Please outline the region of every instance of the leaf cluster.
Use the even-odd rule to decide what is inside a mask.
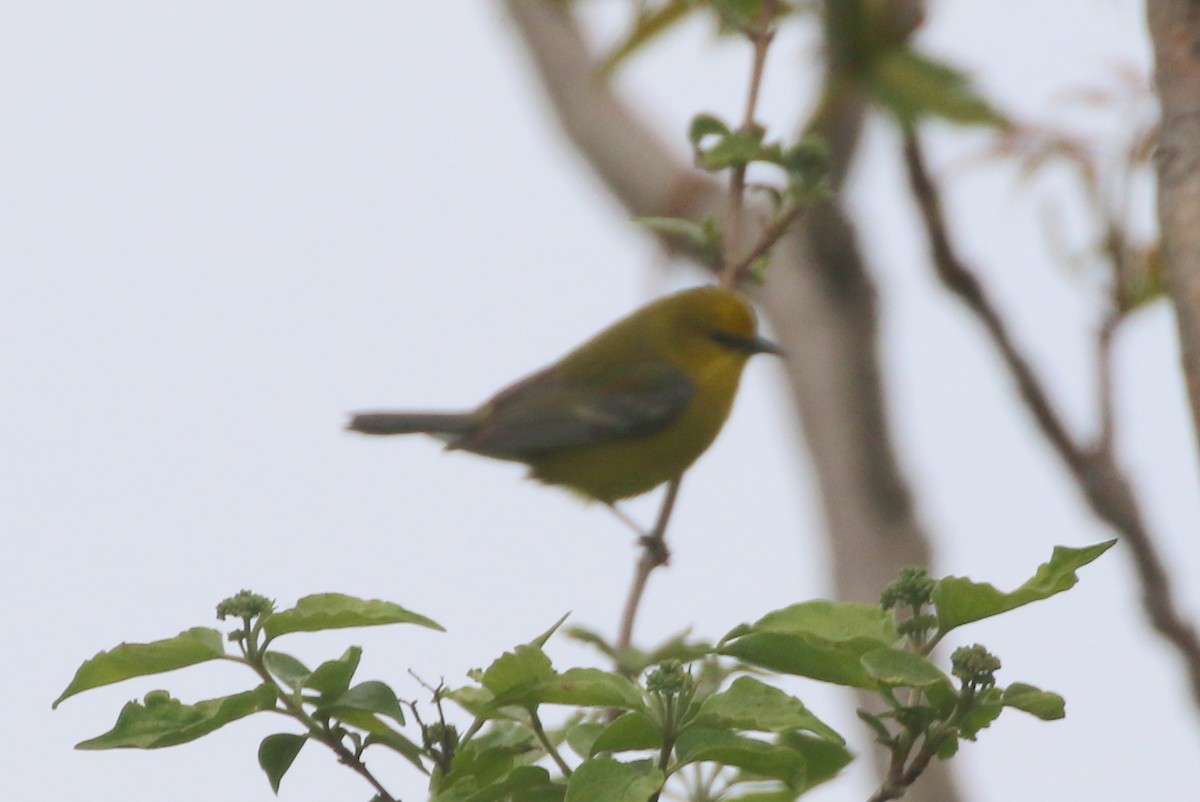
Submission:
[[[769,261],[770,246],[803,209],[807,208],[829,196],[829,153],[825,142],[817,136],[809,136],[791,144],[767,140],[765,128],[755,125],[735,128],[714,114],[700,114],[693,118],[688,133],[696,166],[708,172],[744,171],[752,164],[767,164],[782,172],[782,183],[753,183],[748,187],[766,196],[771,202],[771,216],[762,226],[759,243],[754,246],[744,264],[737,265],[735,273],[747,272],[750,278],[761,282]],[[718,271],[726,268],[727,249],[723,231],[711,215],[700,222],[679,218],[644,217],[635,221],[669,239],[696,260]]]
[[[885,713],[860,710],[858,716],[874,730],[877,742],[891,753],[889,772],[878,799],[895,798],[919,776],[931,759],[952,757],[962,740],[973,740],[1009,706],[1048,721],[1066,715],[1062,697],[1021,682],[1004,688],[995,682],[1001,661],[980,645],[958,648],[951,657],[951,676],[944,672],[930,656],[938,642],[958,627],[1013,610],[1071,588],[1078,582],[1076,570],[1096,559],[1116,541],[1078,549],[1056,547],[1050,561],[1040,566],[1034,576],[1011,593],[958,576],[933,580],[922,570],[908,569],[883,592],[881,606],[804,602],[769,614],[755,623],[735,628],[719,645],[720,652],[755,666],[874,692],[885,702]]]
[[[787,802],[836,775],[853,757],[842,737],[778,684],[778,675],[795,675],[875,692],[887,705],[883,714],[859,713],[893,757],[891,783],[902,790],[932,757],[951,757],[962,740],[972,740],[1008,706],[1048,720],[1064,716],[1062,697],[1024,683],[996,684],[999,660],[978,645],[955,650],[948,675],[930,656],[935,644],[957,627],[1049,597],[1076,584],[1076,571],[1110,548],[1112,542],[1081,549],[1059,548],[1029,581],[1010,593],[957,576],[934,581],[921,570],[908,570],[886,590],[881,606],[812,601],[795,604],[735,628],[714,646],[675,638],[653,653],[623,654],[595,633],[578,629],[573,634],[618,660],[617,669],[555,668],[544,648],[563,620],[538,637],[499,656],[461,688],[431,687],[432,717],[379,680],[354,680],[363,651],[355,646],[313,668],[274,646],[277,638],[295,633],[400,623],[441,630],[432,620],[392,603],[329,593],[306,597],[279,613],[266,598],[245,592],[221,602],[218,615],[241,620],[226,637],[216,629],[194,628],[155,643],[122,644],[85,662],[55,703],[96,687],[218,660],[237,662],[255,673],[255,686],[241,693],[187,704],[160,689],[124,706],[112,730],[78,744],[80,749],[157,748],[187,743],[253,713],[272,712],[289,717],[299,727],[265,737],[258,748],[259,763],[275,791],[305,744],[318,741],[370,782],[383,802],[393,799],[367,767],[363,755],[373,747],[397,755],[428,777],[433,802],[577,802],[641,802],[657,798],[669,784],[688,800]],[[462,731],[447,719],[442,703],[453,702],[472,718]]]

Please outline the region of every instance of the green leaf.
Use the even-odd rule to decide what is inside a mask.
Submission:
[[[273,792],[278,793],[281,780],[291,766],[307,740],[307,736],[288,733],[280,733],[265,737],[258,748],[258,761],[260,766],[267,775]]]
[[[734,796],[726,795],[721,796],[722,802],[792,802],[802,794],[804,790],[798,790],[777,781],[773,781],[768,786],[769,790],[757,790],[747,793]]]
[[[722,234],[710,217],[700,224],[685,219],[656,217],[636,217],[632,221],[663,237],[674,241],[673,245],[684,249],[695,258],[709,265],[718,265],[722,257]],[[601,639],[597,638],[591,642],[615,656],[615,650]],[[585,639],[579,635],[575,635],[576,639]]]
[[[422,772],[428,773],[422,760],[426,752],[402,734],[387,727],[386,731],[370,732],[364,740],[364,747],[378,745],[387,747],[395,751],[408,760]]]
[[[626,678],[597,669],[575,668],[559,674],[553,674],[544,680],[521,683],[502,693],[498,693],[490,706],[497,708],[512,705],[529,707],[541,704],[559,704],[583,707],[606,707],[633,710],[642,709],[644,705],[642,694],[635,684]]]
[[[881,649],[865,653],[860,660],[872,678],[882,685],[890,687],[904,687],[925,689],[940,685],[949,688],[953,687],[950,679],[929,660],[915,653],[899,649]]]
[[[83,691],[136,677],[166,672],[223,657],[225,653],[222,633],[214,629],[197,627],[187,630],[172,638],[148,643],[123,643],[109,651],[102,651],[82,664],[67,687],[53,704],[54,709],[65,699]]]
[[[592,746],[599,734],[606,729],[606,725],[598,721],[591,721],[583,720],[570,725],[566,730],[564,736],[566,742],[576,754],[583,758],[589,757],[592,753]]]
[[[598,632],[581,626],[574,626],[565,630],[565,635],[574,640],[592,646],[610,658],[615,659],[617,655],[617,648]],[[699,231],[701,227],[690,221],[674,218],[644,217],[634,217],[632,222],[646,226],[652,230],[657,230],[656,226],[661,224],[667,227],[662,233],[669,235],[686,231]],[[675,231],[670,230],[676,224],[680,224],[680,228]]]
[[[948,760],[952,758],[957,754],[959,746],[959,740],[954,737],[947,737],[942,742],[937,749],[936,756],[941,760]]]
[[[717,13],[719,21],[719,33],[744,36],[746,31],[758,29],[762,24],[764,8],[764,0],[708,0],[708,4],[712,6]],[[774,5],[774,12],[770,21],[776,21],[791,10],[787,3],[779,3]]]
[[[979,731],[991,725],[998,717],[1002,711],[1002,693],[999,688],[992,687],[983,691],[974,699],[973,706],[965,720],[958,729],[961,738],[974,741]],[[958,748],[943,745],[943,750],[948,750],[951,755]]]
[[[738,677],[728,690],[711,696],[702,703],[696,723],[717,724],[734,729],[779,733],[801,730],[806,730],[838,744],[844,744],[844,739],[835,731],[812,714],[800,700],[776,688],[751,677]]]
[[[512,802],[552,802],[563,799],[564,787],[552,782],[546,769],[538,766],[519,766],[496,781],[477,788],[475,781],[455,785],[435,797],[431,802],[492,802],[501,798]]]
[[[715,115],[707,114],[699,114],[694,117],[689,126],[688,138],[693,147],[699,152],[703,141],[710,137],[724,137],[730,134],[731,130],[727,124]]]
[[[453,701],[474,717],[485,717],[490,711],[490,705],[495,696],[485,688],[466,686],[460,688],[444,691],[443,696]]]
[[[681,218],[657,217],[635,217],[632,221],[647,228],[656,233],[686,240],[691,245],[698,245],[703,242],[704,230],[700,224],[693,221]],[[612,647],[598,635],[587,630],[577,627],[569,630],[568,634],[578,640],[594,643],[603,650],[616,653]]]
[[[345,716],[351,711],[358,711],[386,716],[403,725],[405,721],[403,711],[393,690],[384,682],[369,680],[352,687],[330,704],[320,707],[321,712],[355,723]]]
[[[630,31],[601,63],[600,73],[607,77],[630,56],[667,31],[691,12],[696,10],[700,7],[689,0],[669,0],[662,7],[645,10],[638,14]]]
[[[796,751],[804,757],[806,768],[805,777],[800,789],[806,791],[837,776],[843,768],[854,759],[854,754],[843,745],[827,739],[816,737],[800,732],[783,733],[779,738],[779,744]]]
[[[595,758],[584,762],[574,771],[569,780],[564,802],[647,802],[650,796],[661,790],[665,777],[658,768],[645,772],[634,766],[606,758]]]
[[[857,716],[875,733],[875,741],[885,746],[893,743],[894,739],[880,717],[870,713],[862,709],[856,709]]]
[[[698,149],[695,154],[696,165],[708,171],[714,172],[734,166],[742,166],[761,157],[763,145],[763,131],[759,131],[748,134],[732,133],[724,136],[708,150]]]
[[[676,743],[676,754],[679,765],[711,761],[738,768],[744,771],[764,777],[775,778],[794,786],[802,784],[806,773],[806,762],[804,756],[795,750],[740,735],[727,729],[699,726],[694,726],[682,731]]]
[[[1002,704],[1007,707],[1011,707],[1033,715],[1042,720],[1057,720],[1065,717],[1065,701],[1061,696],[1055,693],[1041,690],[1033,686],[1022,683],[1012,683],[1003,693]]]
[[[477,742],[473,740],[469,742],[455,753],[450,772],[443,779],[443,784],[435,798],[442,801],[444,792],[457,787],[461,791],[479,789],[500,781],[512,771],[518,758],[523,756],[532,749],[528,740],[515,743],[501,743],[497,745],[489,745],[485,742]]]
[[[552,637],[567,619],[571,614],[568,612],[562,616],[548,629],[540,635],[531,641],[528,645],[539,648],[543,647],[548,640]]]
[[[607,752],[619,752],[661,748],[663,742],[661,733],[658,728],[648,716],[641,712],[631,712],[620,716],[610,724],[596,737],[591,746],[589,756]]]
[[[362,652],[360,647],[352,646],[338,659],[324,662],[313,671],[307,680],[306,687],[316,691],[328,698],[336,698],[346,692],[360,661]]]
[[[832,643],[862,644],[871,645],[875,648],[891,646],[898,641],[894,623],[890,615],[876,605],[828,602],[822,599],[800,603],[769,613],[752,626],[753,631],[808,636]]]
[[[785,635],[767,632],[748,635],[733,640],[720,649],[720,653],[739,659],[746,663],[783,673],[804,676],[830,683],[866,689],[875,689],[875,683],[862,667],[857,654],[845,652],[825,642],[797,635]]]
[[[312,672],[298,659],[285,653],[274,651],[268,651],[263,654],[263,662],[268,671],[287,687],[294,691],[304,687]]]
[[[294,632],[309,632],[333,629],[403,623],[409,623],[444,631],[436,622],[393,603],[379,600],[364,600],[342,594],[328,593],[307,596],[299,600],[294,608],[269,615],[263,619],[263,630],[272,638]]]
[[[646,662],[639,673],[649,666],[661,664],[669,660],[675,660],[682,664],[690,663],[714,656],[713,646],[706,642],[686,640],[688,633],[684,632],[676,635],[649,651],[643,653]]]
[[[990,103],[977,93],[968,77],[957,69],[907,48],[896,47],[875,58],[869,77],[869,88],[877,100],[892,111],[903,123],[910,124],[922,116],[935,116],[961,124],[980,124],[999,127],[1009,127],[1010,123]]]
[[[252,691],[199,702],[194,705],[186,705],[170,696],[166,691],[154,691],[146,695],[144,704],[129,702],[122,710],[113,729],[103,735],[77,744],[76,748],[83,750],[100,750],[118,748],[154,749],[185,743],[201,737],[231,722],[256,712],[274,709],[276,705],[275,688],[265,684]]]
[[[770,613],[752,625],[741,625],[726,635],[720,653],[777,671],[853,687],[875,689],[875,683],[861,663],[861,656],[868,652],[897,645],[898,639],[892,617],[876,605],[840,604],[818,600],[795,605]]]
[[[1106,542],[1082,548],[1055,547],[1050,561],[1041,565],[1033,578],[1014,591],[1005,593],[986,583],[977,583],[967,578],[947,577],[940,580],[933,589],[933,600],[942,632],[1044,599],[1073,587],[1079,581],[1075,571],[1096,559],[1115,544],[1115,539]]]
[[[511,652],[506,652],[494,661],[484,673],[481,680],[482,685],[498,697],[503,694],[514,689],[536,686],[553,679],[556,675],[549,657],[537,646],[521,645]]]

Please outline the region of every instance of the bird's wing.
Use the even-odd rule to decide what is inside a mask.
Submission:
[[[563,376],[556,368],[549,368],[501,392],[486,406],[490,410],[476,431],[453,443],[452,447],[501,458],[520,459],[561,449],[591,445],[652,434],[679,418],[694,395],[694,384],[683,370],[661,361],[618,365],[589,373],[584,377]]]

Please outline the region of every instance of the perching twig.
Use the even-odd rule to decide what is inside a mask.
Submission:
[[[1177,648],[1185,663],[1195,704],[1200,707],[1200,640],[1194,627],[1180,614],[1171,582],[1126,476],[1118,465],[1113,445],[1110,353],[1115,321],[1107,321],[1099,332],[1101,428],[1095,444],[1081,444],[1070,433],[1023,353],[1017,348],[999,312],[978,281],[953,250],[943,216],[940,196],[927,171],[916,132],[910,127],[904,130],[904,155],[910,186],[917,203],[928,235],[934,267],[943,285],[967,305],[980,319],[1017,384],[1020,397],[1042,432],[1066,465],[1095,514],[1119,533],[1130,547],[1142,589],[1143,606],[1154,628]]]
[[[638,563],[622,617],[619,634],[616,645],[619,650],[627,649],[631,646],[633,629],[636,616],[649,576],[654,569],[667,564],[670,555],[665,540],[665,534],[679,489],[682,477],[677,477],[668,484],[654,529],[650,533],[641,538],[643,553]]]

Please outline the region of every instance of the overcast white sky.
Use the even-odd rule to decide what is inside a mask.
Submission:
[[[71,745],[108,729],[122,703],[161,686],[190,701],[250,687],[232,666],[208,666],[92,692],[49,710],[82,659],[124,640],[154,640],[211,621],[216,601],[247,586],[285,603],[327,589],[394,600],[441,621],[449,634],[400,628],[299,636],[287,648],[314,662],[358,643],[367,649],[359,677],[388,679],[405,697],[419,694],[404,670],[450,683],[573,610],[575,622],[613,632],[635,556],[630,537],[605,512],[522,480],[520,468],[440,451],[424,439],[370,441],[341,432],[344,412],[371,406],[469,406],[653,296],[703,279],[683,271],[664,274],[654,247],[606,196],[556,132],[497,3],[66,2],[0,5],[0,376],[0,526],[7,724],[0,736],[0,785],[7,799],[270,799],[254,750],[280,721],[249,719],[194,744],[156,752],[76,753]],[[885,126],[874,125],[856,177],[854,199],[882,294],[886,374],[899,445],[939,551],[939,570],[1011,586],[1025,580],[1056,544],[1083,545],[1110,537],[1089,515],[1022,413],[975,323],[930,282]],[[1089,568],[1072,593],[965,631],[1003,657],[1002,682],[1026,681],[1066,695],[1068,720],[1048,725],[1009,712],[958,760],[973,800],[1192,800],[1200,783],[1200,736],[1171,652],[1145,631],[1127,555],[1120,548]],[[673,528],[674,564],[652,580],[639,635],[649,643],[689,626],[709,638],[781,605],[830,593],[819,513],[786,407],[778,365],[752,363],[730,425],[687,480]],[[1064,89],[1110,81],[1114,63],[1148,67],[1140,4],[1127,0],[1017,0],[1011,3],[937,2],[922,42],[977,73],[1004,107],[1041,117]],[[964,251],[981,269],[1075,425],[1090,427],[1087,286],[1047,260],[1035,212],[1049,196],[1023,193],[999,170],[964,176],[949,196]],[[1169,312],[1161,303],[1130,320],[1118,340],[1121,449],[1191,611],[1200,607],[1200,497]],[[737,113],[745,87],[746,51],[692,24],[634,63],[619,82],[677,143],[694,111]],[[762,118],[786,131],[793,123],[813,42],[799,33],[779,40],[768,68]],[[370,789],[311,746],[282,784],[284,800],[367,799]],[[810,706],[869,750],[842,696],[806,684],[795,686]],[[811,799],[864,799],[868,781],[855,769]],[[406,801],[423,798],[415,776],[375,761]],[[964,147],[950,132],[938,139],[937,165]],[[562,666],[589,655],[559,642],[550,650]],[[595,18],[611,25],[611,9],[593,2]],[[653,500],[632,507],[648,519]]]

